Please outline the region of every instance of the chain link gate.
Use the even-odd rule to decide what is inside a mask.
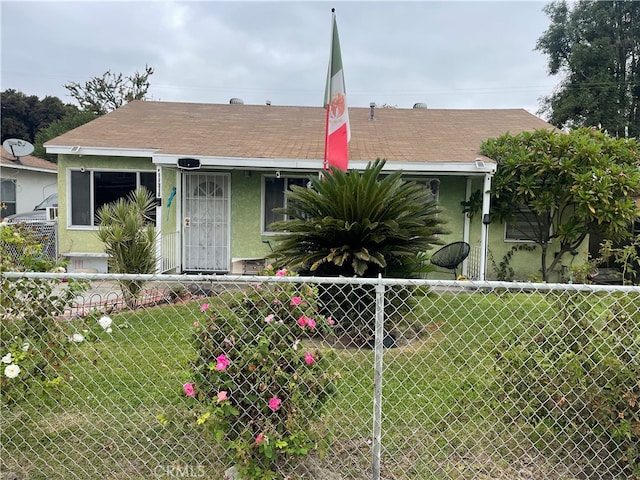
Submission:
[[[41,479],[122,479],[223,478],[233,462],[218,440],[206,435],[205,401],[217,407],[214,383],[246,360],[234,356],[260,350],[249,333],[282,335],[280,346],[241,364],[249,370],[286,359],[277,367],[327,391],[316,392],[322,401],[307,409],[309,435],[318,434],[318,450],[283,463],[287,478],[332,479],[639,479],[640,472],[640,287],[383,279],[159,275],[41,274],[8,272],[2,275],[1,387],[0,478]],[[274,416],[290,412],[288,390],[266,381],[264,385],[236,385],[226,389],[221,405],[232,405],[242,390],[265,408],[254,413],[269,429]],[[232,317],[236,323],[219,344],[211,345],[212,363],[199,378],[193,366],[204,360],[207,344]],[[128,282],[143,283],[142,294],[133,300],[122,293]],[[225,351],[225,368],[218,372],[215,357]],[[330,382],[312,383],[327,372]],[[323,372],[304,377],[321,363]]]

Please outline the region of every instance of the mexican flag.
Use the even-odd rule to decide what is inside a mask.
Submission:
[[[325,139],[324,168],[335,167],[344,171],[348,170],[348,143],[350,139],[350,130],[342,63],[339,39],[336,21],[335,9],[332,9],[332,22],[331,51],[325,93],[324,106],[326,110],[326,128]]]

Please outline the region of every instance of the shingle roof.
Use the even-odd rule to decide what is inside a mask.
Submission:
[[[319,107],[178,103],[143,101],[134,101],[113,112],[47,142],[46,146],[133,149],[153,149],[162,154],[251,158],[296,159],[323,159],[324,149],[325,109]],[[508,132],[515,134],[522,131],[543,128],[553,128],[550,124],[522,109],[464,110],[375,108],[375,120],[370,120],[370,108],[349,108],[351,132],[350,159],[367,161],[382,158],[392,161],[413,162],[470,162],[479,156],[478,150],[482,141]]]
[[[34,156],[29,155],[23,156],[19,158],[19,163],[15,161],[13,155],[7,152],[3,149],[0,149],[1,153],[0,164],[1,167],[9,167],[18,168],[25,167],[31,169],[44,170],[53,172],[57,172],[57,164]]]

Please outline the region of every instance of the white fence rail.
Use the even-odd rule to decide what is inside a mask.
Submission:
[[[288,458],[274,465],[278,478],[343,479],[566,479],[639,479],[640,466],[640,287],[630,287],[421,280],[167,275],[27,274],[10,272],[2,274],[2,417],[0,427],[0,470],[10,478],[118,479],[221,478],[236,462],[223,447],[226,436],[240,433],[235,430],[266,424],[256,443],[273,434],[268,429],[287,415],[309,414],[309,435],[320,433],[315,449],[296,462]],[[205,410],[215,417],[219,404],[242,408],[241,394],[258,402],[269,400],[269,409],[241,425],[230,423],[221,438],[211,434]],[[224,384],[222,374],[252,375],[263,367],[277,378],[285,371],[287,383]],[[330,381],[315,384],[304,372],[321,364]],[[245,330],[263,335],[272,331],[271,344],[253,346],[254,337],[242,334]],[[143,288],[135,298],[121,293],[132,281]],[[323,400],[312,409],[295,404],[316,395]],[[306,397],[287,396],[295,389],[309,387]],[[80,282],[86,282],[84,290],[63,294]],[[61,345],[52,346],[57,334],[64,336]],[[240,351],[252,358],[239,358]]]

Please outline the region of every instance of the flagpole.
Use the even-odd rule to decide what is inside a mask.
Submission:
[[[327,95],[325,90],[325,108],[326,112],[325,125],[325,145],[324,149],[323,170],[328,170],[328,143],[329,139],[328,135],[329,131],[329,117],[330,103],[327,103]],[[334,19],[335,17],[335,8],[331,9],[332,14],[331,18],[330,39],[330,50],[328,72],[328,76],[332,75],[331,74],[332,68],[332,64],[333,34],[333,30],[335,23]]]

